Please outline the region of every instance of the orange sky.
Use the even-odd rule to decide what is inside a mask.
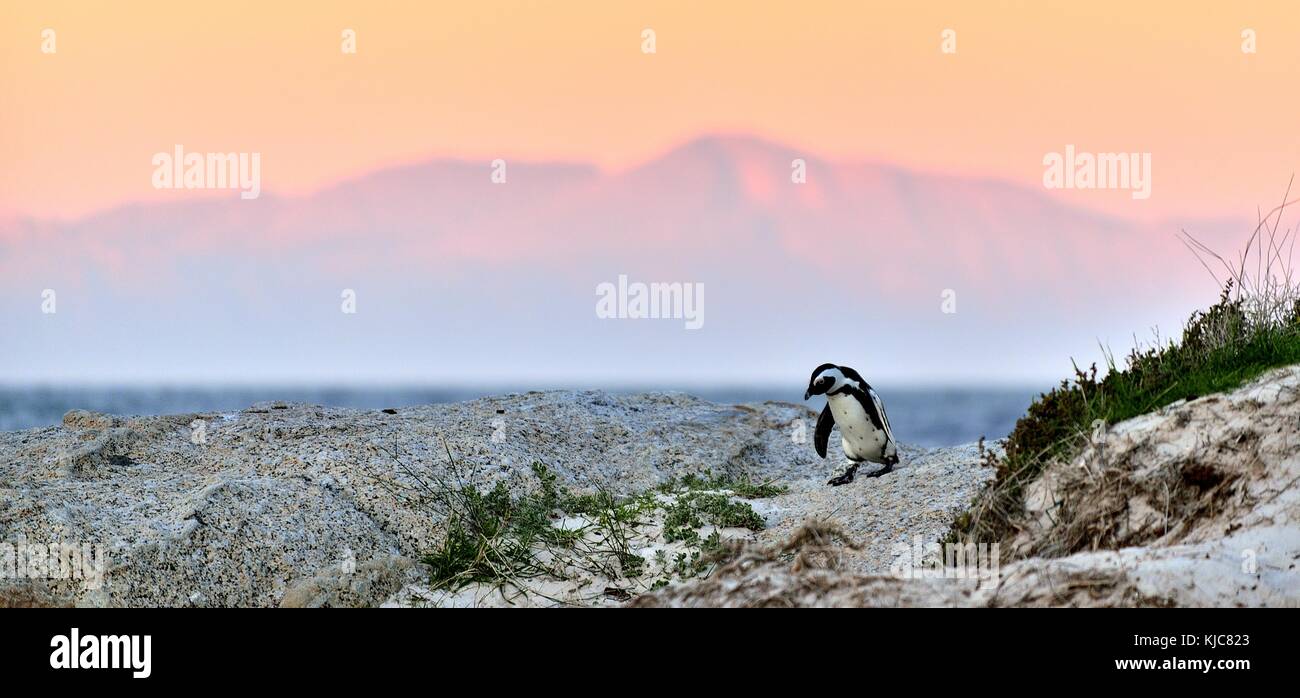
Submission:
[[[1072,144],[1085,151],[1152,152],[1154,181],[1151,199],[1134,202],[1126,192],[1070,192],[1071,200],[1128,216],[1250,215],[1258,204],[1271,208],[1300,162],[1300,3],[798,2],[356,2],[226,2],[218,9],[198,9],[199,3],[0,0],[0,212],[69,218],[125,201],[184,197],[150,188],[151,156],[178,143],[193,151],[260,151],[264,192],[299,193],[376,167],[438,155],[589,160],[611,169],[630,166],[701,132],[744,132],[782,141],[833,159],[875,158],[930,170],[1004,177],[1038,187],[1044,154]],[[940,53],[940,31],[957,30],[957,54]],[[357,55],[339,51],[343,28],[357,30]],[[41,53],[41,30],[56,30],[57,54]],[[1241,31],[1257,31],[1258,54],[1241,52]],[[657,54],[641,53],[641,30],[657,32]]]

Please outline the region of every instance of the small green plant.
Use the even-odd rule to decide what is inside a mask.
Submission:
[[[731,495],[752,499],[775,496],[786,491],[786,487],[767,482],[758,484],[726,476],[717,476],[707,472],[702,475],[692,474],[671,478],[657,488],[670,502],[665,504],[664,536],[667,541],[701,542],[698,529],[708,526],[719,528],[746,528],[757,531],[765,527],[764,519],[748,503],[734,500]]]
[[[661,492],[670,493],[682,490],[718,490],[731,492],[737,496],[748,499],[758,499],[774,497],[789,491],[787,486],[777,484],[771,480],[758,483],[753,482],[746,478],[740,478],[724,475],[715,475],[707,470],[703,475],[691,474],[671,478],[658,487]]]
[[[756,531],[765,528],[764,519],[756,513],[750,504],[733,500],[726,495],[707,492],[686,492],[677,496],[675,502],[668,506],[665,522],[665,537],[669,540],[694,540],[699,537],[695,530],[708,524],[720,528],[745,528]]]

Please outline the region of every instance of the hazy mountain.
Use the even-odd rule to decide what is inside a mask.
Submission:
[[[1165,330],[1215,293],[1208,276],[1173,236],[1180,225],[1142,226],[1065,205],[1038,188],[991,180],[934,175],[873,163],[838,163],[750,137],[699,138],[627,172],[605,173],[581,164],[508,162],[506,183],[493,184],[490,163],[438,160],[368,174],[304,197],[277,197],[269,180],[256,201],[230,197],[124,206],[68,223],[0,218],[0,309],[4,316],[0,377],[9,380],[421,380],[487,384],[519,380],[645,383],[671,379],[723,382],[798,380],[822,360],[850,363],[886,380],[1004,380],[1060,374],[1071,356],[1094,357],[1098,338],[1123,348],[1158,322]],[[704,284],[704,328],[686,331],[683,320],[603,320],[595,317],[596,286],[624,274],[634,281]],[[1197,234],[1229,250],[1244,226],[1228,221],[1190,222]],[[42,290],[57,291],[57,314],[41,314]],[[342,290],[356,290],[357,314],[340,312]],[[807,183],[791,183],[792,160],[806,161]],[[956,314],[940,312],[944,290],[956,292]]]

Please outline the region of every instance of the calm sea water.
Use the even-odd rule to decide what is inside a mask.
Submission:
[[[0,432],[59,424],[64,413],[73,408],[124,415],[142,415],[210,411],[235,411],[260,401],[280,400],[359,409],[377,409],[468,400],[483,396],[483,390],[427,388],[253,387],[83,388],[35,387],[0,387]],[[896,436],[900,441],[928,446],[944,446],[971,442],[983,436],[996,439],[1006,435],[1039,391],[1034,388],[880,388]],[[786,388],[692,388],[685,391],[714,402],[733,403],[772,400],[799,402],[803,392]],[[646,388],[610,390],[617,393],[640,392]],[[488,394],[517,392],[503,388]],[[809,401],[809,405],[820,410],[820,403]]]

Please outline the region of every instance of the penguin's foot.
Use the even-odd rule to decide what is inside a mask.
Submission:
[[[834,486],[838,486],[850,483],[853,481],[856,471],[859,467],[857,463],[847,468],[844,473],[829,480],[827,484]]]
[[[882,469],[872,472],[866,475],[866,477],[873,478],[881,476],[892,471],[894,466],[894,463],[887,463]]]

